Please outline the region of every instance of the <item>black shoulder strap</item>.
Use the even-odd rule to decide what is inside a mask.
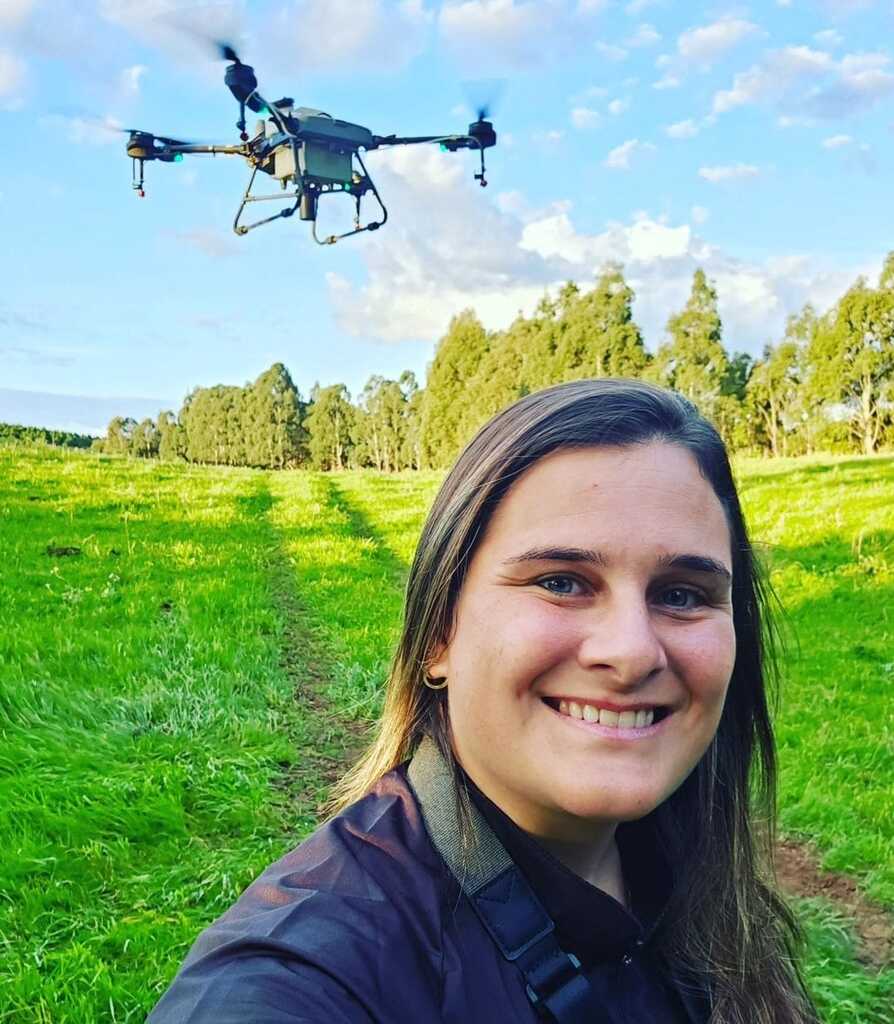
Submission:
[[[561,1024],[602,1024],[609,1020],[575,957],[562,951],[555,937],[555,926],[529,885],[477,807],[471,806],[472,830],[465,844],[458,823],[454,776],[433,739],[424,738],[411,762],[407,773],[430,837],[504,957],[517,966],[524,976],[528,998],[545,1019]]]

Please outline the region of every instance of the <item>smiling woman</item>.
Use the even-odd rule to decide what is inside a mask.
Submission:
[[[494,418],[467,447],[444,482],[423,529],[408,581],[405,617],[377,737],[365,757],[341,782],[328,823],[269,870],[199,939],[152,1021],[291,1022],[530,1021],[690,1024],[806,1024],[817,1019],[794,964],[799,929],[770,881],[775,759],[764,685],[769,666],[764,600],[724,447],[715,430],[681,396],[632,381],[600,380],[569,383],[526,397]]]

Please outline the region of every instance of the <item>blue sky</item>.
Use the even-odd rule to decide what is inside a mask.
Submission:
[[[826,309],[859,273],[874,277],[894,240],[890,181],[894,156],[894,1],[829,0],[697,5],[648,0],[292,0],[204,3],[175,0],[0,0],[0,232],[0,388],[70,395],[156,397],[176,406],[192,386],[247,382],[276,360],[285,362],[305,396],[314,382],[344,382],[356,394],[370,374],[412,369],[421,377],[452,314],[469,305],[497,329],[567,278],[587,286],[606,259],[620,260],[637,295],[635,313],[653,350],[669,315],[685,301],[694,268],[702,265],[717,284],[728,349],[759,353],[806,300]],[[502,79],[494,121],[500,144],[489,154],[489,188],[477,187],[473,155],[420,147],[369,154],[368,165],[390,210],[384,230],[321,249],[296,217],[236,238],[230,227],[249,170],[238,158],[187,158],[182,164],[147,166],[147,199],[133,196],[123,136],[107,130],[107,123],[207,141],[235,142],[236,105],[222,83],[224,65],[197,41],[203,36],[228,36],[254,68],[267,98],[286,95],[382,134],[464,130],[473,81]],[[320,219],[334,225],[350,216],[334,199]]]

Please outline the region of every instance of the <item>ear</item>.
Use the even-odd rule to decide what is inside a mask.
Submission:
[[[445,642],[439,642],[434,648],[431,656],[426,659],[425,666],[427,675],[434,679],[440,679],[449,678],[449,644]]]

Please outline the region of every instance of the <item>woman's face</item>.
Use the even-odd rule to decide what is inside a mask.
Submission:
[[[446,677],[454,753],[475,783],[523,828],[543,837],[584,839],[593,826],[640,818],[672,795],[702,757],[717,728],[736,654],[730,591],[732,562],[730,534],[722,506],[687,450],[658,441],[641,447],[568,449],[543,458],[517,480],[498,507],[474,555],[457,604],[452,636],[430,665],[431,676]]]

